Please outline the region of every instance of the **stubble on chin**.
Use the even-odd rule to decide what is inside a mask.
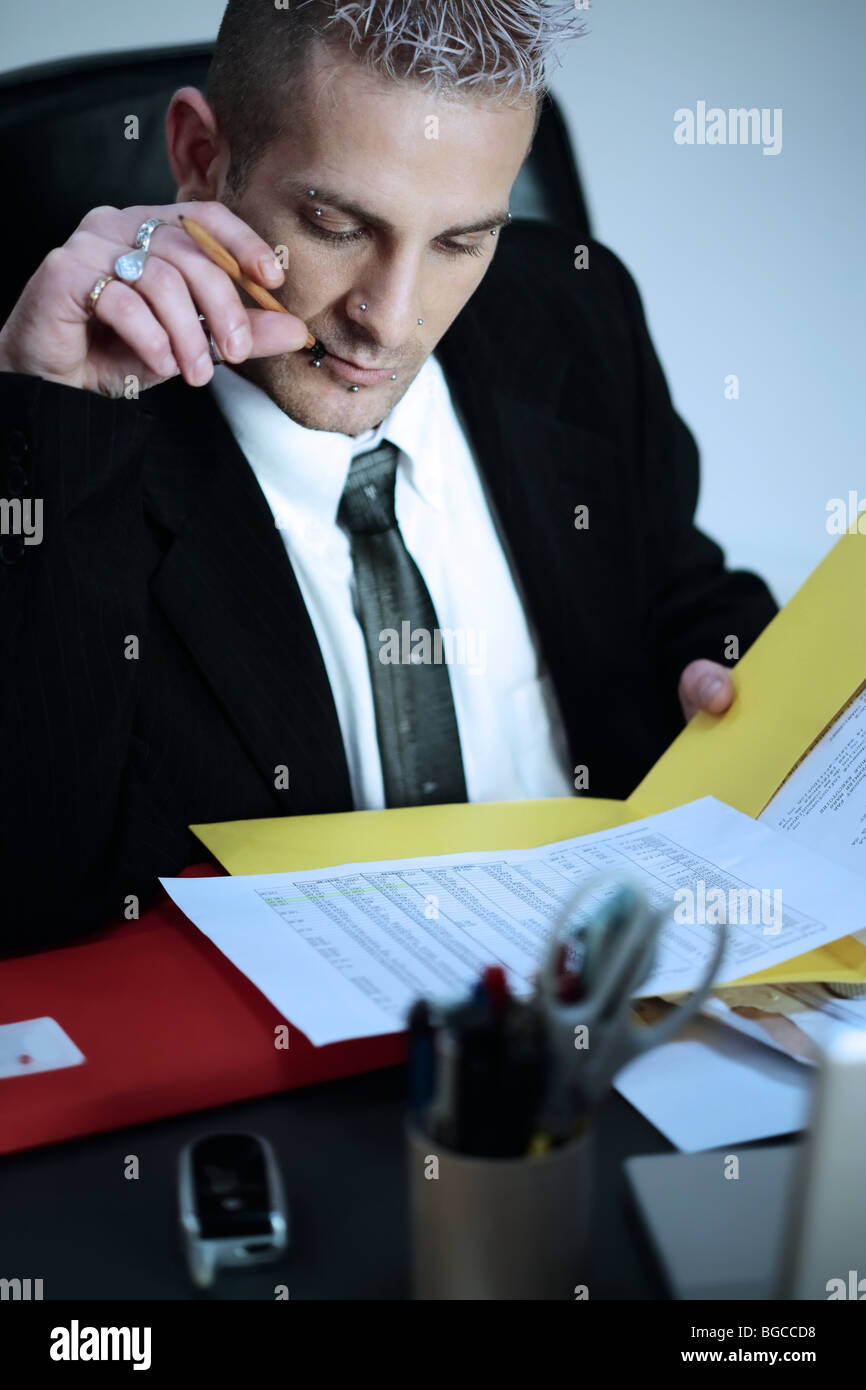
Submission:
[[[391,392],[377,392],[375,405],[370,392],[370,406],[367,412],[355,394],[348,398],[354,405],[343,408],[323,400],[320,384],[314,379],[305,388],[303,374],[307,370],[313,378],[325,368],[313,369],[308,353],[303,353],[283,358],[257,358],[233,365],[233,369],[264,391],[287,416],[304,428],[355,436],[377,426],[390,412],[404,394],[410,383],[404,385],[392,384],[399,389]]]

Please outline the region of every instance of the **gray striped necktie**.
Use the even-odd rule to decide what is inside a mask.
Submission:
[[[355,578],[355,610],[365,637],[387,806],[394,807],[466,801],[466,792],[459,736],[447,663],[442,661],[443,643],[433,641],[439,626],[432,600],[422,577],[403,540],[395,515],[395,485],[399,450],[389,440],[353,458],[336,519],[349,533]],[[412,648],[423,657],[425,653],[441,660],[409,661]],[[420,631],[427,633],[427,642],[404,640]]]

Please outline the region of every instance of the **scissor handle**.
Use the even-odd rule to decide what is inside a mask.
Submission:
[[[659,1024],[636,1026],[630,1019],[632,1001],[650,971],[658,935],[668,918],[667,912],[651,909],[642,886],[615,874],[621,886],[625,881],[636,894],[634,912],[618,933],[602,962],[604,979],[590,982],[590,996],[566,1006],[555,997],[560,948],[571,917],[588,890],[599,886],[598,875],[584,882],[568,899],[555,924],[550,948],[539,976],[539,988],[546,994],[551,1026],[565,1037],[574,1023],[590,1026],[590,1048],[575,1083],[585,1102],[592,1103],[600,1099],[619,1070],[631,1059],[673,1038],[701,1008],[712,987],[726,945],[728,929],[720,923],[714,950],[700,985]]]
[[[612,952],[614,968],[605,972],[600,994],[596,995],[596,981],[590,980],[593,1012],[605,1008],[609,997],[616,988],[626,963],[635,949],[634,936],[650,925],[652,918],[643,888],[635,880],[618,869],[607,869],[591,875],[579,884],[565,901],[554,922],[549,941],[549,946],[538,974],[539,989],[547,998],[552,1009],[560,1008],[557,994],[560,948],[569,940],[572,920],[579,906],[588,895],[609,883],[618,890],[629,889],[635,897],[634,909],[614,942]],[[585,999],[581,1012],[584,1017],[589,1000]]]
[[[641,1039],[640,1044],[635,1050],[635,1054],[668,1041],[680,1031],[698,1012],[710,993],[727,943],[727,925],[723,922],[718,924],[717,940],[701,984],[689,994],[687,999],[673,1008],[667,1017],[657,1024],[631,1027],[636,1037]]]

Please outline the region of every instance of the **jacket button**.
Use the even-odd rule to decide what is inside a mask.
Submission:
[[[4,491],[6,496],[11,498],[20,497],[26,491],[28,480],[26,473],[19,463],[14,463],[7,469],[5,480]]]
[[[24,551],[24,537],[19,535],[6,536],[0,543],[0,563],[7,565],[12,565],[20,559]]]
[[[20,463],[26,456],[29,451],[29,443],[25,434],[19,428],[13,428],[8,431],[6,441],[8,458],[14,463]]]

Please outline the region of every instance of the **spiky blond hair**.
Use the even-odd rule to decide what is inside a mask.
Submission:
[[[574,4],[534,3],[530,0],[351,0],[341,3],[337,0],[323,26],[325,36],[350,33],[349,48],[360,53],[371,67],[392,80],[417,80],[433,92],[455,92],[465,88],[489,91],[507,100],[533,97],[545,87],[547,64],[560,42],[578,31]]]
[[[320,44],[352,53],[369,68],[390,81],[416,84],[436,95],[488,98],[512,105],[536,104],[536,119],[552,62],[562,42],[585,31],[571,0],[293,0],[278,8],[275,0],[228,0],[208,77],[207,93],[233,152],[228,184],[238,191],[258,157],[279,132],[284,118],[286,89],[297,80],[311,47]]]

